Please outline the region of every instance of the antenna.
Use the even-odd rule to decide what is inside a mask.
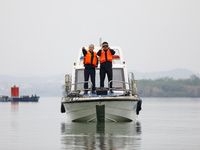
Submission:
[[[101,42],[99,44],[101,48],[102,45],[102,38],[99,38],[99,42]]]

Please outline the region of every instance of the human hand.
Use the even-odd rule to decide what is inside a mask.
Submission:
[[[85,50],[85,47],[82,47],[82,50]]]

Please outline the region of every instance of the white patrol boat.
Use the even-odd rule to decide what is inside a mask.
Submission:
[[[65,85],[66,97],[63,97],[61,101],[61,114],[66,112],[68,121],[79,122],[90,122],[95,121],[102,122],[107,121],[118,122],[122,122],[133,121],[139,113],[141,109],[142,100],[139,97],[137,93],[136,81],[135,81],[133,73],[128,73],[127,68],[123,59],[122,51],[120,47],[111,47],[111,49],[115,50],[115,55],[113,55],[113,62],[112,66],[113,70],[113,80],[109,82],[106,76],[104,84],[105,85],[104,89],[100,88],[100,77],[99,73],[100,67],[100,61],[96,70],[96,94],[92,94],[92,84],[89,77],[88,85],[89,89],[84,89],[84,69],[82,49],[80,49],[78,56],[77,62],[73,65],[72,75],[67,74],[65,77]],[[94,52],[98,52],[101,47],[95,47]],[[109,85],[112,81],[113,86],[112,90]],[[85,90],[89,91],[88,94],[84,94]]]

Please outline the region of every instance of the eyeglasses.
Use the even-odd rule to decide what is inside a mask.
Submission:
[[[108,45],[104,45],[101,47],[108,47]]]

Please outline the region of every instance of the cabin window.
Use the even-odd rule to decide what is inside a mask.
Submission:
[[[113,68],[113,80],[118,81],[123,81],[123,82],[125,81],[124,76],[124,72],[123,68]],[[76,69],[76,76],[75,83],[82,82],[84,82],[84,69]],[[97,88],[100,87],[100,71],[98,67],[96,70],[96,83],[95,83]],[[125,84],[123,83],[113,82],[113,87],[118,88],[120,88],[124,89],[125,88]],[[75,87],[76,90],[83,90],[84,88],[84,84],[76,84]],[[104,82],[104,87],[108,87],[108,81],[107,74]],[[88,84],[88,87],[90,87],[90,84]],[[90,82],[90,77],[89,80]]]

